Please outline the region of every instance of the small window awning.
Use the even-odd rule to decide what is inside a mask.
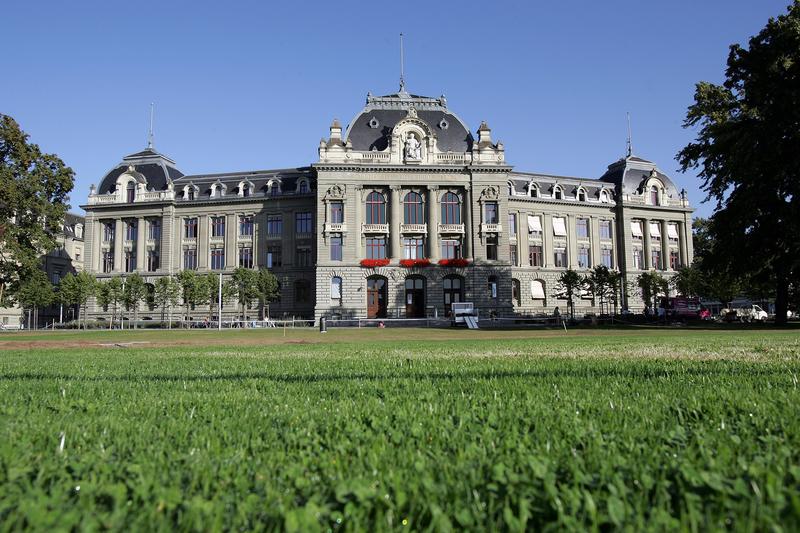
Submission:
[[[528,231],[531,233],[542,232],[541,218],[539,216],[529,215],[527,216],[528,223]]]
[[[660,238],[661,236],[660,227],[660,223],[656,222],[651,222],[650,225],[650,235],[651,237]]]
[[[637,221],[631,221],[631,232],[634,237],[642,237],[643,235],[641,222]]]
[[[567,236],[565,219],[562,217],[553,217],[553,232],[554,236],[565,237]]]
[[[544,285],[541,280],[531,280],[531,295],[533,299],[545,299]]]
[[[668,237],[671,239],[678,240],[679,236],[677,226],[676,224],[669,224],[668,227]]]

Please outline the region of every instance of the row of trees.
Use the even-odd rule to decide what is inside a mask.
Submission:
[[[58,303],[78,307],[78,322],[86,328],[87,308],[90,298],[95,297],[98,305],[111,310],[110,327],[117,320],[122,308],[133,311],[133,321],[138,321],[140,306],[144,303],[161,310],[161,320],[172,321],[171,310],[183,301],[186,316],[192,307],[207,305],[211,315],[216,307],[218,314],[226,300],[235,299],[240,307],[240,316],[244,320],[247,308],[258,301],[260,317],[264,317],[265,306],[279,297],[279,284],[273,273],[266,269],[255,270],[238,267],[222,284],[222,304],[219,300],[219,274],[200,274],[192,270],[184,270],[173,276],[161,276],[149,285],[139,273],[113,277],[101,282],[88,272],[71,273],[62,278],[55,290],[41,271],[25,281],[18,296],[20,304],[29,309],[35,309]]]

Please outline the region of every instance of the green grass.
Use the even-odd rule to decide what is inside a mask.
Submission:
[[[32,336],[31,341],[54,343],[88,339],[99,343],[136,340],[198,342],[200,346],[60,349],[42,346],[0,352],[0,530],[99,528],[149,530],[286,529],[294,530],[545,529],[675,529],[796,530],[800,525],[800,336],[799,332],[634,330],[615,332],[463,332],[373,329],[336,331],[326,336],[306,331],[291,332],[289,342],[331,341],[318,344],[283,344],[282,332],[225,332],[221,337],[205,332],[126,332]],[[240,339],[265,345],[236,346]],[[15,334],[0,344],[24,340]]]

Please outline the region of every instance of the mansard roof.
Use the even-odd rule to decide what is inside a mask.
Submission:
[[[607,171],[600,177],[601,181],[614,184],[621,194],[640,194],[643,184],[651,177],[657,177],[664,185],[668,198],[678,199],[680,194],[677,188],[670,178],[659,169],[656,164],[648,160],[633,155],[629,155],[609,165]]]
[[[117,178],[131,166],[145,177],[148,189],[155,190],[165,190],[168,179],[175,180],[183,176],[182,172],[176,168],[173,160],[150,147],[141,151],[128,155],[104,176],[99,185],[98,193],[103,194],[111,192],[115,189]]]
[[[472,150],[473,137],[468,128],[458,116],[447,108],[447,103],[444,96],[436,98],[410,94],[402,90],[400,92],[383,96],[368,95],[366,105],[348,126],[344,140],[352,143],[352,149],[358,151],[383,151],[388,147],[392,130],[397,123],[408,116],[408,110],[413,107],[417,112],[418,117],[427,123],[436,136],[439,151],[467,152]]]

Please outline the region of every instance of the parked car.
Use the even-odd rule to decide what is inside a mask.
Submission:
[[[678,297],[663,297],[660,301],[660,308],[664,310],[663,313],[669,318],[699,318],[701,309],[701,303],[698,298]],[[662,316],[661,311],[658,316]]]
[[[723,320],[729,322],[735,321],[746,322],[758,321],[762,322],[766,321],[768,317],[768,313],[759,306],[754,304],[746,306],[726,308],[722,310],[720,315]]]

